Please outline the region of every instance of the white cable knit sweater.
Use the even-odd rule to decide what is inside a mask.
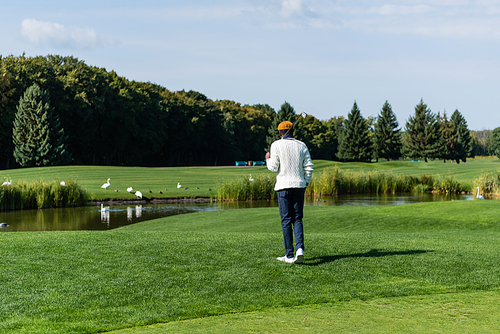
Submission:
[[[305,188],[311,180],[313,169],[313,164],[307,147],[302,141],[291,138],[289,139],[281,139],[272,143],[270,150],[270,158],[266,160],[267,168],[271,171],[278,172],[274,189],[276,191],[289,188]]]

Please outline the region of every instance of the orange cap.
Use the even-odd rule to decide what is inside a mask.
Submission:
[[[293,125],[292,122],[288,121],[283,121],[285,122],[281,122],[278,126],[278,130],[286,130],[290,129]]]

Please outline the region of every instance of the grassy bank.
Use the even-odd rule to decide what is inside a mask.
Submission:
[[[0,331],[7,333],[21,332],[38,333],[90,333],[163,322],[245,312],[264,312],[271,315],[277,308],[303,307],[390,298],[440,295],[450,293],[496,292],[500,286],[500,243],[500,224],[497,218],[498,204],[494,201],[459,201],[376,207],[305,207],[306,265],[290,265],[274,260],[283,253],[282,237],[276,208],[233,210],[188,214],[141,223],[110,231],[1,233],[0,294],[4,297],[0,307]]]

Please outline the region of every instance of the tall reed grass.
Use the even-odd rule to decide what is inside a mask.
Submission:
[[[465,189],[463,185],[458,181],[451,176],[447,176],[449,177],[444,177],[436,179],[434,182],[433,191],[434,193],[449,194],[454,194],[463,192]]]
[[[341,194],[368,193],[386,193],[411,192],[416,185],[420,183],[418,178],[407,175],[397,174],[390,172],[380,171],[358,172],[347,170],[343,170],[336,166],[324,169],[320,175],[314,176],[309,186],[306,190],[306,195],[321,196],[319,195],[329,196]]]
[[[46,182],[42,180],[29,182],[23,181],[13,185],[0,187],[0,211],[27,209],[63,207],[73,207],[86,205],[90,197],[87,192],[80,187],[79,184],[72,180],[66,181],[64,186],[57,181]]]
[[[450,176],[436,179],[431,175],[422,174],[420,178],[412,176],[383,171],[358,172],[347,170],[346,171],[336,166],[324,169],[322,173],[314,175],[309,185],[306,189],[306,195],[313,196],[330,196],[344,194],[369,193],[392,193],[429,192],[447,194],[464,192],[464,186]],[[273,199],[277,196],[273,190],[275,179],[265,175],[255,176],[255,181],[251,182],[246,177],[224,182],[218,185],[218,193],[217,200],[222,201],[239,201],[263,199]]]
[[[489,172],[485,172],[481,174],[478,178],[473,181],[474,189],[473,188],[474,199],[477,195],[477,187],[479,187],[481,193],[484,197],[495,198],[500,198],[500,169],[499,171]]]
[[[255,200],[274,199],[276,196],[276,192],[274,191],[275,177],[271,177],[268,175],[258,175],[253,177],[253,181],[250,181],[250,177],[241,177],[237,179],[226,181],[224,181],[217,186],[217,200],[222,201],[240,201]]]

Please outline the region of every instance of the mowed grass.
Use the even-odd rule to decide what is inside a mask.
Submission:
[[[21,181],[29,182],[33,180],[57,181],[74,180],[95,199],[118,198],[136,198],[136,196],[125,191],[129,187],[141,191],[145,197],[166,198],[189,197],[217,197],[217,185],[225,181],[241,178],[248,178],[249,174],[255,175],[275,175],[264,166],[246,167],[187,167],[165,168],[130,167],[96,166],[65,166],[57,167],[28,168],[9,170],[0,170],[0,181],[12,179],[14,183]],[[466,163],[457,164],[453,163],[446,163],[436,160],[427,162],[395,161],[382,161],[378,163],[348,163],[320,160],[314,160],[315,170],[313,177],[318,177],[322,170],[336,165],[343,169],[355,171],[389,170],[395,174],[402,174],[420,177],[423,174],[432,174],[435,178],[452,176],[471,190],[473,186],[471,182],[485,171],[498,171],[500,167],[500,161],[497,157],[468,159]],[[107,190],[100,188],[107,180],[111,177],[111,185]],[[176,188],[178,182],[183,186],[180,190]]]
[[[377,298],[366,300],[357,300],[282,308],[276,308],[244,313],[239,312],[217,316],[191,319],[131,328],[109,332],[111,334],[151,334],[174,333],[179,334],[202,333],[348,333],[455,333],[497,333],[500,326],[500,315],[497,308],[500,302],[500,294],[496,291],[482,291],[478,292],[451,293],[436,295],[423,295],[388,298]]]
[[[495,304],[486,309],[482,299],[498,300],[500,281],[500,231],[499,206],[497,201],[456,201],[377,207],[305,207],[306,262],[302,265],[291,265],[275,260],[284,253],[277,208],[247,209],[197,213],[159,219],[106,231],[1,233],[0,294],[0,333],[92,333],[129,328],[142,331],[150,329],[141,326],[160,323],[172,324],[175,332],[190,332],[195,324],[213,322],[213,332],[236,332],[238,327],[227,327],[223,320],[232,321],[242,315],[240,324],[252,332],[255,320],[274,324],[270,331],[284,331],[281,321],[295,321],[293,326],[307,325],[307,320],[299,323],[294,317],[313,318],[316,332],[328,332],[338,320],[329,321],[328,315],[342,309],[343,315],[361,319],[365,325],[387,322],[398,323],[387,328],[389,332],[417,324],[413,317],[411,304],[422,298],[423,312],[428,315],[428,302],[451,316],[453,307],[448,304],[457,305],[460,314],[472,315],[461,319],[478,332],[491,329],[499,321]],[[421,332],[432,332],[434,321],[421,315],[427,320],[418,323]],[[461,301],[461,295],[482,311],[468,310]],[[392,305],[396,313],[386,312],[380,303]],[[357,324],[344,319],[345,331]],[[377,308],[383,309],[367,317],[360,315]],[[495,323],[487,323],[485,317],[490,317]]]

